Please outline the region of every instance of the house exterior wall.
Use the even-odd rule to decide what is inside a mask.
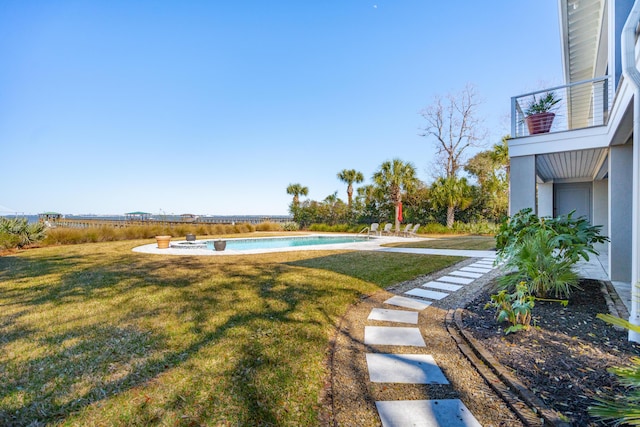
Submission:
[[[541,217],[553,217],[553,200],[554,192],[553,194],[554,185],[551,181],[550,183],[539,183],[537,188],[538,194],[538,210],[537,215]]]
[[[609,228],[608,219],[609,215],[608,204],[609,197],[608,186],[608,179],[593,182],[593,206],[592,210],[593,214],[593,225],[601,226],[601,234],[607,236],[609,235]]]
[[[523,156],[521,157],[512,157],[510,160],[510,210],[509,214],[512,215],[525,208],[530,208],[536,213],[536,183],[535,156]]]
[[[610,240],[609,259],[611,281],[631,282],[632,223],[632,200],[630,196],[633,190],[633,148],[632,144],[611,146],[609,157],[609,222],[608,227]]]

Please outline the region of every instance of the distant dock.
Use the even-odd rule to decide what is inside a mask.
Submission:
[[[160,225],[167,226],[192,225],[229,224],[257,224],[269,222],[274,223],[283,223],[292,221],[292,217],[288,216],[211,216],[185,219],[173,217],[161,218],[154,218],[142,220],[123,218],[114,219],[113,217],[107,218],[94,217],[84,218],[80,217],[58,218],[49,221],[53,227],[82,228],[101,227],[105,226],[119,228],[134,226]]]

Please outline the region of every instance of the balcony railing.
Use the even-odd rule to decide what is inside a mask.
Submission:
[[[607,123],[613,99],[613,84],[610,76],[604,76],[598,78],[582,81],[516,96],[511,99],[512,137],[520,137],[549,132],[557,132],[603,125]],[[553,106],[550,112],[555,114],[550,128],[546,129],[539,123],[534,123],[535,119],[527,119],[528,109],[532,102],[536,102],[545,97],[548,93],[552,93],[559,102]]]

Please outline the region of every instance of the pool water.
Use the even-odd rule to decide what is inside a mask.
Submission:
[[[332,244],[364,242],[370,239],[364,236],[309,236],[307,237],[262,238],[248,239],[227,240],[226,249],[242,251],[243,250],[268,249],[289,247],[302,246],[311,246]],[[207,248],[214,250],[213,241],[206,241]]]

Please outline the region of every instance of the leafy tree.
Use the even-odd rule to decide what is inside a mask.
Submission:
[[[362,173],[353,169],[349,170],[345,169],[337,174],[338,179],[343,182],[347,184],[348,207],[352,206],[353,187],[353,183],[360,183],[364,181],[364,177]]]
[[[500,144],[494,144],[491,150],[487,150],[479,152],[466,163],[465,170],[476,178],[480,187],[480,200],[477,200],[481,206],[482,215],[488,219],[499,221],[507,215],[508,205],[509,177],[508,136],[504,136]]]
[[[394,159],[391,161],[385,161],[373,175],[373,180],[378,187],[383,190],[390,200],[395,206],[395,228],[396,232],[400,232],[400,222],[398,219],[399,205],[402,201],[402,191],[407,192],[412,190],[418,186],[419,181],[416,175],[415,167],[409,162],[406,163],[399,159]]]
[[[423,130],[422,136],[428,137],[434,140],[438,162],[444,169],[444,176],[448,178],[456,176],[464,164],[464,151],[471,147],[476,146],[485,138],[486,132],[477,116],[477,109],[480,103],[472,85],[467,85],[459,94],[448,94],[444,101],[441,96],[436,96],[431,105],[419,112],[427,122],[427,126]]]
[[[432,202],[436,207],[442,208],[446,207],[447,213],[446,224],[447,228],[452,228],[455,221],[455,213],[456,209],[466,210],[471,204],[473,200],[471,196],[472,189],[467,182],[466,178],[458,178],[453,176],[446,178],[440,178],[432,185],[430,194]]]
[[[292,205],[293,209],[299,207],[299,196],[302,195],[307,196],[309,191],[308,187],[303,186],[298,183],[293,184],[289,184],[286,190],[288,195],[293,195],[293,200]]]

